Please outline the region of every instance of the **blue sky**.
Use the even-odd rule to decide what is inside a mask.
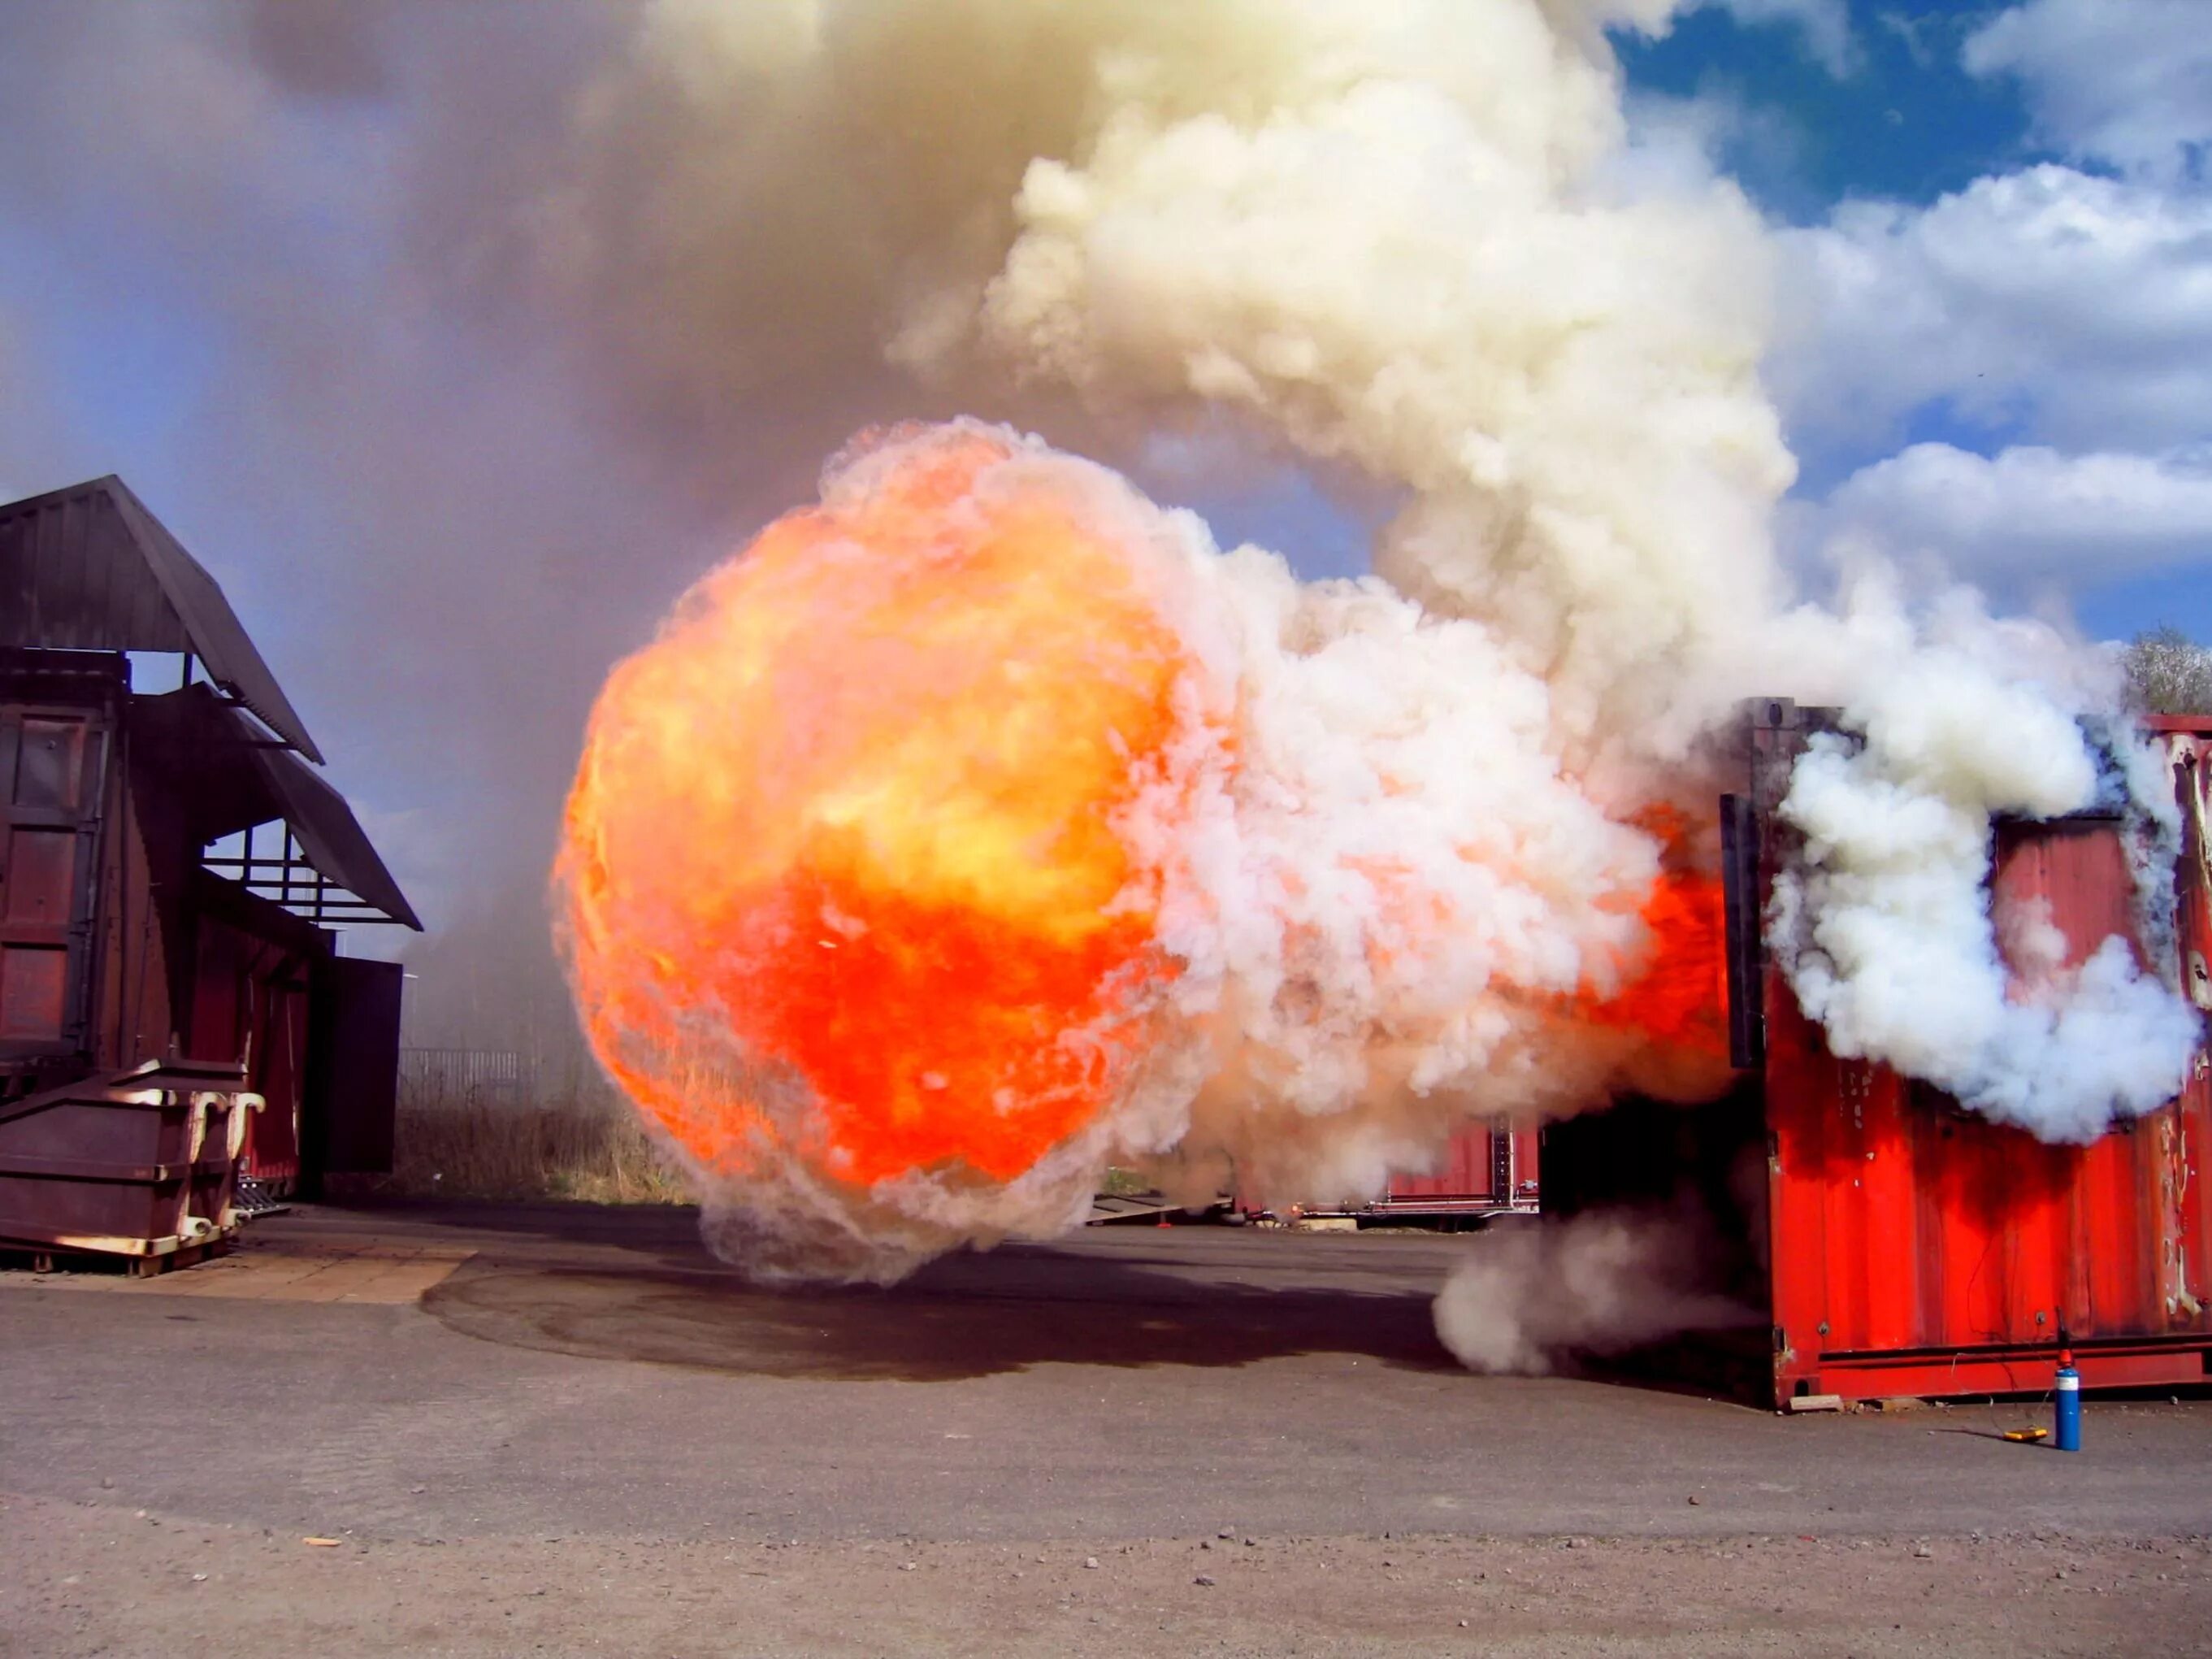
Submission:
[[[2195,0],[2039,0],[2025,4],[1933,5],[1905,0],[1713,0],[1656,38],[1615,29],[1632,123],[1694,127],[1714,167],[1741,185],[1794,255],[1785,282],[1836,253],[1861,255],[1876,265],[1871,305],[1917,318],[1917,328],[1860,328],[1829,310],[1807,319],[1820,344],[1797,354],[1780,346],[1782,399],[1802,471],[1787,523],[1815,582],[1822,539],[1840,532],[1869,534],[1902,559],[1931,554],[2008,605],[2069,613],[2090,638],[2120,638],[2166,624],[2212,643],[2212,216],[2201,147],[2212,134],[2212,15]],[[1363,529],[1304,492],[1264,491],[1201,502],[1224,537],[1280,544],[1293,517],[1316,566],[1346,568],[1358,560]],[[2107,407],[2129,403],[2136,358],[2205,363],[2171,398],[2179,408],[2139,423],[2054,415],[2078,372]],[[2058,265],[2069,239],[2109,241],[2112,258],[2084,292],[2079,273],[2061,269],[2039,285],[2038,260]],[[1834,408],[1822,369],[1849,362],[1850,416]],[[2138,106],[2124,131],[2096,118],[2108,101]],[[1844,222],[1850,212],[1879,204],[1893,216],[1879,227]],[[1881,464],[1908,451],[1918,463],[1909,476]],[[2046,185],[2039,203],[2014,199],[2027,179]]]
[[[252,0],[87,8],[0,0],[0,492],[120,471],[222,580],[380,836],[417,884],[459,889],[470,858],[506,854],[538,870],[582,711],[604,666],[726,543],[738,501],[788,501],[848,426],[841,409],[803,410],[751,445],[739,486],[667,455],[697,445],[696,410],[614,409],[575,394],[557,350],[516,325],[530,295],[505,272],[497,222],[558,145],[590,70],[618,43],[620,8],[495,0],[459,9],[399,0],[326,9]],[[1946,7],[1919,0],[1696,0],[1662,39],[1616,31],[1634,143],[1690,147],[1743,188],[1772,227],[1781,311],[1767,374],[1802,471],[1780,526],[1791,561],[1817,586],[1835,549],[1860,544],[1983,585],[2004,605],[2070,611],[2094,638],[2172,623],[2212,643],[2212,8],[2203,0],[2040,0]],[[1310,573],[1357,568],[1362,528],[1303,481],[1275,477],[1230,492],[1188,485],[1221,537],[1292,548]]]
[[[1902,0],[1719,0],[1680,19],[1662,40],[1615,35],[1633,95],[1709,112],[1714,157],[1779,228],[1817,344],[1778,346],[1775,376],[1802,467],[1796,520],[1802,537],[1863,531],[1905,556],[1925,550],[2012,604],[2063,604],[2092,637],[2120,637],[2165,623],[2212,641],[2212,377],[2203,369],[2212,344],[2205,143],[2212,137],[2212,12],[2193,0],[2051,0],[1937,6]],[[1848,298],[1832,273],[1856,265]]]
[[[1989,173],[2050,157],[2029,141],[2030,113],[2019,82],[1969,75],[1959,51],[1972,24],[1996,7],[1936,7],[1899,0],[1896,4],[1858,3],[1848,8],[1850,46],[1842,64],[1824,62],[1801,23],[1786,15],[1767,22],[1747,22],[1719,6],[1690,14],[1656,41],[1622,30],[1614,40],[1632,88],[1674,98],[1735,100],[1770,117],[1772,126],[1725,144],[1718,159],[1771,214],[1794,223],[1815,222],[1845,195],[1875,195],[1924,204]]]

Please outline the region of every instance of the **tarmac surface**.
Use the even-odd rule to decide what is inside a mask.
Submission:
[[[2212,1652],[2212,1401],[2160,1398],[2090,1405],[2081,1456],[1996,1438],[2048,1413],[2033,1402],[1792,1419],[1692,1395],[1574,1378],[1480,1378],[1454,1366],[1432,1334],[1429,1300],[1465,1242],[1447,1237],[1118,1227],[939,1262],[896,1291],[756,1291],[702,1253],[688,1211],[549,1206],[311,1210],[255,1224],[238,1255],[157,1279],[0,1273],[0,1654],[175,1652],[173,1598],[223,1591],[237,1652],[1905,1652],[1938,1638],[1958,1651]],[[421,1604],[410,1636],[378,1610]]]

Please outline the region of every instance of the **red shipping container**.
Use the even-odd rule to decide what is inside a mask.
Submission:
[[[1351,1201],[1345,1210],[1323,1213],[1413,1217],[1486,1215],[1510,1209],[1534,1213],[1538,1206],[1539,1132],[1533,1129],[1506,1131],[1470,1126],[1458,1131],[1447,1145],[1433,1172],[1393,1174],[1383,1198],[1361,1206]],[[1258,1194],[1239,1189],[1230,1200],[1233,1210],[1249,1217],[1268,1213]]]
[[[1833,1057],[1771,962],[1761,971],[1776,1403],[1802,1395],[1876,1395],[2036,1390],[2050,1388],[2062,1329],[2073,1345],[2086,1387],[2203,1382],[2212,1341],[2212,1204],[2201,1169],[2212,1115],[2205,1052],[2200,1047],[2179,1099],[2084,1146],[2054,1146],[1978,1115],[1881,1066]],[[2045,902],[2076,965],[2111,935],[2136,936],[2135,891],[2118,819],[2001,825],[1991,881],[2000,900]],[[2212,749],[2212,720],[2162,722],[2186,832],[2178,883],[2182,975],[2199,987],[2212,938],[2206,883],[2204,753]],[[1803,733],[1768,725],[1771,763],[1792,759]],[[1771,882],[1775,847],[1762,858],[1761,904]],[[1759,793],[1780,787],[1777,764]]]
[[[1533,1129],[1510,1131],[1468,1127],[1455,1135],[1433,1173],[1394,1175],[1385,1197],[1370,1208],[1401,1214],[1481,1213],[1504,1208],[1535,1209],[1537,1203],[1538,1133]]]
[[[1792,849],[1775,811],[1808,737],[1832,725],[1828,712],[1762,701],[1751,709],[1745,731],[1747,792],[1722,803],[1729,873],[1730,1030],[1742,1081],[1727,1098],[1694,1108],[1638,1099],[1546,1130],[1547,1215],[1691,1203],[1714,1219],[1713,1286],[1764,1312],[1769,1330],[1683,1339],[1631,1361],[1631,1369],[1677,1372],[1771,1401],[2045,1391],[2051,1387],[2063,1329],[2087,1388],[2202,1383],[2212,1372],[2212,1200],[2203,1162],[2212,1134],[2212,1066],[2201,1043],[2177,1100],[2083,1146],[2054,1146],[1965,1109],[1939,1091],[1876,1064],[1833,1056],[1759,939],[1775,876]],[[1998,825],[1991,881],[1996,897],[2045,902],[2077,963],[2112,934],[2137,939],[2136,896],[2119,818]],[[2212,769],[2212,717],[2159,721],[2185,826],[2175,881],[2179,981],[2200,1008],[2212,1006],[2212,904],[2208,904],[2207,771]]]

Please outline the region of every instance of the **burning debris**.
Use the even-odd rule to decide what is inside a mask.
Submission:
[[[1755,690],[1837,706],[1853,742],[1815,745],[1784,811],[1805,842],[1769,931],[1840,1051],[1885,1060],[2047,1138],[2081,1139],[2166,1097],[2195,1041],[2194,1017],[2119,944],[2013,1002],[1985,889],[1992,813],[2065,814],[2111,797],[2159,816],[2126,738],[2104,767],[2083,726],[2118,708],[2117,682],[2052,634],[1952,600],[1921,621],[1873,580],[1833,611],[1790,603],[1767,526],[1793,469],[1759,381],[1763,232],[1732,186],[1660,177],[1626,146],[1602,24],[1663,17],[1668,6],[1440,0],[1376,11],[1360,0],[1134,9],[943,0],[868,10],[664,4],[598,102],[599,186],[642,155],[669,158],[662,194],[700,185],[699,158],[765,101],[783,131],[857,146],[943,70],[934,31],[1040,70],[973,86],[994,117],[911,155],[870,149],[854,221],[896,280],[825,287],[830,323],[890,342],[891,361],[951,391],[1014,385],[1062,397],[1116,453],[1130,432],[1197,436],[1233,460],[1291,454],[1392,502],[1367,580],[1303,586],[1267,550],[1230,550],[1107,467],[975,422],[895,428],[860,440],[829,469],[820,505],[785,517],[685,596],[654,643],[615,671],[592,720],[556,877],[564,942],[586,1029],[601,1060],[711,1192],[717,1243],[766,1276],[893,1279],[944,1249],[1072,1225],[1106,1163],[1142,1163],[1184,1192],[1222,1179],[1281,1203],[1370,1194],[1472,1117],[1540,1120],[1633,1090],[1691,1100],[1723,1086],[1713,737]],[[722,302],[673,277],[636,326],[708,333]],[[737,168],[712,223],[793,213],[790,188]],[[588,283],[593,193],[581,188],[567,232]]]

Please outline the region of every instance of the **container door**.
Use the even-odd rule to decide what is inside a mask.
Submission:
[[[2205,1322],[2212,1300],[2212,1169],[2207,1166],[2207,1146],[2212,1145],[2212,1056],[2200,1045],[2172,1121],[2160,1126],[2157,1201],[2171,1235],[2160,1261],[2160,1297],[2172,1322]],[[2185,843],[2179,884],[2179,971],[2184,988],[2199,1010],[2212,1016],[2212,741],[2197,733],[2169,737],[2169,752],[2184,816]]]
[[[307,1076],[309,996],[304,965],[289,956],[272,955],[264,958],[248,981],[247,995],[252,1015],[248,1083],[265,1103],[250,1121],[246,1152],[247,1173],[278,1191],[289,1191],[301,1175],[301,1131]]]
[[[94,709],[0,704],[0,1060],[70,1056],[86,1049],[89,1012],[87,1006],[96,867],[96,842],[106,763],[108,727],[103,714]]]
[[[1511,1182],[1509,1190],[1512,1203],[1533,1207],[1539,1202],[1540,1133],[1534,1129],[1518,1129],[1510,1133]]]
[[[335,957],[324,963],[315,1015],[314,1056],[310,1074],[307,1157],[311,1176],[326,1173],[388,1173],[392,1167],[404,972],[399,963]]]

